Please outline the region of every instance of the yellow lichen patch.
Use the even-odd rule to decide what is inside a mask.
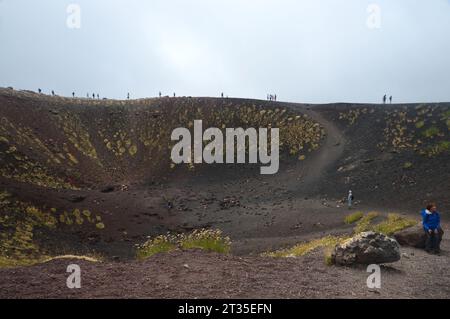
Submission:
[[[26,213],[31,215],[40,222],[38,223],[47,227],[52,228],[56,226],[57,222],[56,218],[50,213],[42,211],[42,210],[34,206],[30,206],[26,207]]]
[[[13,262],[25,262],[31,260],[38,260],[43,254],[34,236],[37,230],[40,234],[44,229],[48,232],[53,232],[58,231],[60,225],[74,225],[71,227],[82,227],[85,218],[89,218],[92,214],[89,210],[74,209],[71,213],[65,212],[59,214],[55,208],[46,209],[38,207],[29,203],[22,202],[13,198],[11,194],[6,191],[0,191],[0,228],[3,232],[0,232],[0,263]],[[101,221],[101,217],[97,215],[98,217],[95,223],[101,223],[103,227],[95,227],[103,229],[104,225]]]
[[[28,162],[20,160],[13,164],[9,164],[5,166],[0,168],[0,175],[4,177],[4,178],[13,179],[20,182],[32,184],[39,186],[48,188],[61,189],[70,189],[75,190],[78,188],[66,182],[61,178],[54,176],[49,175],[46,169],[39,165],[33,162],[29,161]]]
[[[40,156],[46,158],[46,162],[58,164],[62,164],[61,163],[56,154],[58,153],[58,148],[56,145],[49,143],[44,143],[36,134],[31,128],[19,125],[15,125],[11,122],[5,117],[2,117],[0,124],[0,133],[3,135],[14,137],[10,140],[14,141],[14,145],[10,145],[10,151],[13,152],[17,151],[18,148],[25,148],[34,152]],[[10,143],[9,139],[4,138],[0,138],[0,142]]]
[[[118,157],[122,157],[126,154],[133,156],[137,154],[138,149],[136,144],[134,144],[128,133],[122,130],[117,131],[112,137],[106,137],[107,134],[105,129],[102,131],[100,131],[100,135],[103,139],[105,145],[108,150]]]
[[[77,159],[76,160],[75,156],[70,153],[67,153],[67,156],[70,161],[75,164],[78,164],[79,163]]]
[[[448,119],[445,115],[448,111],[441,113],[439,120],[432,120],[440,115],[435,113],[442,112],[442,108],[425,105],[421,105],[413,110],[409,109],[389,111],[386,111],[386,127],[384,130],[385,141],[378,145],[380,149],[390,148],[398,152],[411,150],[423,155],[431,157],[437,156],[446,151],[447,136],[445,133]]]
[[[30,129],[16,127],[10,122],[6,118],[2,118],[1,122],[0,131],[7,131],[9,135],[14,135],[15,144],[9,144],[0,158],[2,162],[0,166],[0,175],[5,178],[12,179],[23,183],[27,183],[47,188],[64,189],[76,189],[73,186],[66,182],[63,178],[50,174],[47,166],[52,163],[57,164],[61,163],[60,159],[49,150],[38,138],[34,136]],[[37,159],[30,159],[25,152],[37,151],[39,155]],[[46,164],[41,164],[38,159],[47,158]]]
[[[136,154],[138,150],[136,145],[132,145],[128,150],[128,151],[130,155],[131,156],[137,155]]]
[[[9,140],[6,138],[2,136],[0,136],[0,142],[3,143],[9,143]]]
[[[0,191],[0,207],[2,207],[9,204],[10,203],[9,198],[11,195],[6,191]]]
[[[87,129],[79,118],[79,117],[72,113],[65,113],[65,114],[58,116],[60,125],[64,132],[66,137],[79,152],[92,159],[99,164],[97,152],[90,139],[90,135]]]
[[[88,218],[92,215],[90,211],[88,210],[83,210],[82,214],[86,217]]]
[[[61,224],[72,225],[79,225],[79,226],[83,225],[86,221],[91,224],[93,224],[101,221],[102,220],[100,215],[96,215],[93,219],[92,214],[88,209],[81,210],[77,208],[70,212],[64,211],[65,212],[59,214],[59,221]]]
[[[96,228],[101,230],[105,228],[105,227],[104,223],[100,222],[96,224]]]
[[[18,205],[13,205],[12,201],[8,200],[7,202],[3,201],[0,208],[0,226],[3,230],[0,233],[0,258],[3,259],[9,257],[25,258],[27,256],[33,256],[37,254],[39,249],[33,240],[33,231],[36,226],[53,227],[51,218],[36,207],[21,203]]]
[[[73,216],[75,217],[75,223],[78,225],[82,225],[84,221],[84,220],[81,215],[81,213],[79,209],[75,209],[73,212]]]
[[[343,112],[339,113],[339,118],[340,120],[344,120],[348,122],[348,125],[352,125],[355,124],[359,117],[363,114],[369,113],[367,108],[355,108],[357,109],[352,109],[346,112]]]

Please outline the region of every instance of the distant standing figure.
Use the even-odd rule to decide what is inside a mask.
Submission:
[[[224,93],[222,91],[221,96],[221,98],[224,98]]]
[[[130,97],[130,93],[127,93],[127,98],[129,101]]]
[[[350,189],[347,200],[348,202],[348,208],[351,209],[353,205],[354,197],[354,196],[351,190]]]
[[[174,91],[173,95],[174,99],[176,97],[176,93]]]
[[[42,92],[42,91],[39,87],[38,92],[40,95]]]
[[[72,92],[73,99],[75,96],[75,92]]]
[[[98,93],[97,95],[97,99],[100,100],[100,97]]]
[[[428,253],[432,253],[439,254],[440,252],[440,245],[444,233],[441,227],[440,222],[440,215],[437,210],[436,203],[431,203],[426,206],[426,208],[421,211],[423,228],[425,232],[426,236],[426,246],[425,248]]]
[[[392,104],[393,97],[391,95],[389,99],[390,100],[390,104]]]
[[[52,92],[52,96],[55,96],[55,92],[52,90],[51,94]]]
[[[277,95],[275,93],[274,97],[274,101],[277,101]]]
[[[159,93],[159,98],[163,97],[162,96],[161,90]]]
[[[383,104],[386,104],[387,98],[387,97],[385,94],[383,97]]]

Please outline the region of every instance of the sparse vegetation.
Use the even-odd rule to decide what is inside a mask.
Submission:
[[[357,234],[361,233],[362,232],[369,231],[371,228],[371,221],[380,215],[376,212],[370,212],[361,218],[356,225],[356,226],[354,229],[354,233]]]
[[[80,119],[73,113],[68,113],[68,112],[62,115],[58,115],[58,122],[62,128],[64,133],[68,139],[77,150],[86,156],[89,157],[97,163],[98,163],[98,157],[97,152],[91,141],[91,137],[87,129]]]
[[[196,249],[194,248],[202,249],[208,251],[212,251],[220,253],[230,253],[231,240],[227,237],[223,237],[221,230],[206,230],[204,229],[199,231],[196,230],[189,234],[183,237],[180,241],[180,247],[183,249]]]
[[[364,114],[368,113],[370,111],[366,108],[355,108],[357,109],[352,109],[347,112],[343,112],[339,113],[339,119],[347,121],[349,126],[350,126],[356,123],[356,122],[361,115]]]
[[[363,212],[358,211],[358,212],[353,213],[346,216],[344,220],[345,223],[348,224],[352,224],[358,221],[364,216]]]
[[[105,228],[105,227],[104,223],[100,222],[96,224],[96,228],[101,230]]]
[[[149,240],[143,244],[137,247],[137,258],[142,260],[150,257],[156,254],[168,252],[178,249],[199,249],[221,253],[229,253],[231,248],[231,241],[229,237],[224,237],[221,230],[211,230],[203,229],[201,230],[196,230],[188,234],[181,234],[175,235],[169,234],[165,235],[161,235],[155,238]]]
[[[334,263],[332,255],[333,250],[336,245],[332,246],[325,247],[324,251],[324,255],[325,263],[327,266],[332,266]],[[343,240],[336,244],[340,244],[344,242],[344,239],[341,239]]]
[[[298,257],[303,256],[317,249],[322,248],[331,248],[335,246],[341,242],[347,239],[347,237],[326,236],[322,238],[317,239],[307,242],[296,245],[294,247],[273,252],[267,252],[263,254],[263,256],[270,257]]]
[[[422,153],[425,154],[430,157],[432,157],[442,154],[440,153],[449,152],[450,150],[450,141],[442,141],[425,149]]]
[[[30,258],[21,258],[19,259],[15,258],[11,258],[4,256],[0,256],[0,268],[12,268],[30,266],[37,264],[43,261],[43,259],[39,260]]]
[[[137,258],[141,260],[148,258],[156,254],[160,253],[164,253],[172,251],[178,248],[176,236],[166,235],[161,235],[149,240],[142,245],[138,247],[137,252]]]
[[[41,247],[37,244],[35,234],[44,230],[55,232],[62,224],[80,227],[84,221],[83,216],[92,214],[86,209],[82,212],[77,208],[70,214],[66,212],[59,214],[55,208],[51,208],[39,207],[13,198],[11,194],[6,191],[0,191],[0,228],[2,231],[0,234],[0,257],[2,260],[2,264],[21,264],[35,263],[39,261],[44,254]],[[100,216],[95,215],[101,219]]]
[[[396,232],[415,225],[419,222],[418,221],[404,217],[394,213],[388,214],[387,219],[375,225],[372,224],[373,219],[374,219],[380,215],[376,212],[370,212],[370,213],[361,218],[354,230],[354,234],[358,234],[362,232],[371,231],[382,233],[389,236]]]
[[[388,236],[394,234],[394,233],[413,226],[419,223],[417,222],[419,221],[403,217],[397,214],[388,214],[387,220],[384,221],[374,226],[373,226],[372,230],[376,232],[382,233]]]
[[[411,169],[413,167],[413,163],[409,162],[405,162],[403,166],[404,169]]]
[[[0,256],[0,268],[7,268],[26,267],[49,262],[55,260],[65,259],[72,260],[81,260],[90,262],[95,263],[102,262],[103,258],[98,255],[92,256],[67,255],[66,255],[59,256],[52,256],[54,257],[48,256],[33,257],[27,258],[28,257],[19,258],[13,258],[2,256]]]
[[[378,212],[370,212],[365,215],[361,212],[356,212],[345,217],[345,223],[350,224],[357,222],[354,232],[355,235],[368,231],[373,231],[382,233],[388,236],[396,232],[412,226],[416,225],[417,221],[403,217],[397,214],[388,214],[387,219],[375,225],[371,222],[376,218],[380,216]],[[326,265],[332,265],[332,252],[335,246],[344,242],[352,236],[327,236],[322,238],[316,239],[298,244],[290,248],[280,250],[273,252],[267,252],[262,254],[262,256],[269,257],[301,257],[317,249],[322,248],[324,251],[324,261]]]
[[[419,121],[415,124],[416,128],[420,129],[424,127],[425,125],[425,121],[421,120],[422,121]]]
[[[384,129],[385,141],[378,145],[382,150],[388,148],[392,149],[399,152],[411,150],[423,155],[430,157],[435,157],[447,151],[447,138],[444,132],[450,128],[450,120],[448,116],[449,111],[442,108],[423,104],[414,109],[408,108],[401,110],[386,111],[386,128]]]
[[[431,138],[439,134],[440,133],[439,129],[435,126],[432,126],[430,127],[424,131],[423,131],[422,135],[428,138]]]

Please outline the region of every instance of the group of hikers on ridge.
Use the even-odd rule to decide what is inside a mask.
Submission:
[[[88,93],[86,95],[87,100],[88,99],[93,98],[91,99],[96,99],[100,100],[100,96],[97,92],[97,94],[93,93],[92,96]],[[41,88],[38,88],[38,93],[40,94],[44,93],[43,92]],[[52,96],[56,96],[56,94],[54,90],[52,90],[51,93]],[[130,97],[130,93],[127,93],[126,99],[127,98],[129,101]],[[72,92],[72,97],[75,98],[76,96],[75,92]],[[160,99],[162,97],[162,93],[160,92],[159,91],[159,95]],[[173,97],[176,97],[176,93],[173,93]]]
[[[386,93],[383,97],[383,104],[386,104],[387,102],[387,98],[388,100]],[[392,103],[393,98],[392,94],[389,98],[389,101],[391,105]]]
[[[444,232],[441,226],[440,219],[440,213],[437,211],[437,207],[435,203],[429,203],[421,212],[422,222],[422,226],[426,237],[425,244],[425,249],[428,253],[433,254],[441,254],[440,246],[443,236]],[[354,196],[352,191],[350,190],[348,194],[347,200],[348,208],[352,209],[354,202]]]
[[[100,95],[97,93],[98,94],[93,93],[92,96],[89,93],[87,93],[86,96],[87,99],[90,99],[92,97],[92,99],[100,99]],[[52,96],[56,96],[56,94],[54,90],[52,90],[51,93]],[[42,94],[42,89],[40,88],[38,88],[38,93],[41,94]],[[74,99],[76,95],[75,92],[72,92],[72,96]],[[128,94],[128,100],[129,98],[129,92]]]
[[[277,101],[277,95],[275,94],[267,94],[267,101]],[[388,98],[386,94],[383,97],[383,104],[387,104]],[[95,99],[95,98],[100,99],[100,95],[98,94],[92,93],[92,98]],[[389,98],[389,103],[392,104],[393,98],[392,94]],[[56,95],[54,91],[52,89],[51,93],[53,97]],[[91,98],[91,95],[87,92],[86,98]],[[129,101],[130,97],[130,93],[127,93],[127,98]],[[223,91],[221,94],[221,98],[225,98]],[[42,91],[39,87],[38,92],[40,94],[42,94]],[[162,98],[162,94],[163,93],[159,92],[159,98]],[[75,98],[75,92],[72,92],[72,97]],[[173,97],[176,97],[176,93],[173,93]],[[226,96],[227,99],[229,97],[227,96]]]
[[[100,94],[91,93],[93,94],[91,96],[90,93],[87,93],[86,96],[87,99],[96,99],[100,100]],[[275,94],[267,94],[267,100],[270,101],[277,101],[277,95]],[[221,98],[227,98],[228,100],[228,95],[225,95],[222,91],[221,96]],[[161,97],[162,99],[163,95],[161,91],[159,91],[158,95],[160,99]],[[38,93],[41,94],[43,93],[42,89],[38,87]],[[128,101],[130,98],[130,93],[127,93],[126,98]],[[56,96],[56,94],[54,90],[52,90],[51,93],[52,96]],[[76,93],[72,91],[72,97],[74,98],[76,97]],[[177,96],[175,92],[174,91],[173,95],[174,99]],[[107,98],[102,98],[105,99]]]

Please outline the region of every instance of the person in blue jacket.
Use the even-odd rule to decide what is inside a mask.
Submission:
[[[425,232],[426,236],[426,246],[425,248],[427,252],[432,253],[440,253],[440,244],[444,233],[441,227],[440,222],[440,215],[437,210],[436,203],[431,203],[426,206],[426,209],[423,209],[421,213],[423,222],[423,228]]]

